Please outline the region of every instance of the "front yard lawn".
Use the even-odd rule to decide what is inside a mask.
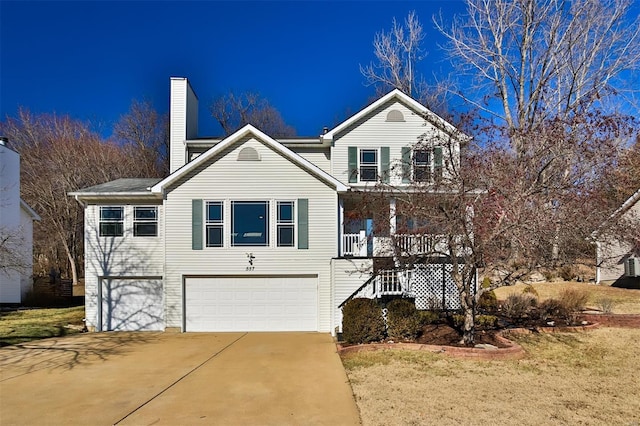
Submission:
[[[32,309],[3,312],[0,315],[0,346],[5,346],[45,338],[63,336],[80,332],[83,325],[84,311],[84,305],[70,308]]]
[[[343,361],[359,407],[364,425],[420,425],[424,424],[459,425],[513,424],[517,425],[564,424],[638,424],[640,420],[640,344],[640,329],[602,328],[580,333],[534,334],[516,339],[528,353],[526,359],[509,361],[477,361],[451,358],[427,352],[393,351],[363,352],[344,355]]]

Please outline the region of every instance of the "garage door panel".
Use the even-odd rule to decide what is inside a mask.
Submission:
[[[317,277],[229,277],[185,278],[185,331],[317,331]]]

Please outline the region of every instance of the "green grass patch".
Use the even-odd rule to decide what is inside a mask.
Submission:
[[[83,325],[84,311],[84,306],[68,308],[33,309],[4,312],[0,313],[0,346],[12,345],[39,339],[54,337],[58,337],[71,334],[79,333]]]

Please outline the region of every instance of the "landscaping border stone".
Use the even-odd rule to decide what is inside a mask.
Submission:
[[[608,327],[640,328],[640,314],[582,314],[579,319],[594,323],[598,323],[603,326]]]

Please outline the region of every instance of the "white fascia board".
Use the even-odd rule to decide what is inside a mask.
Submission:
[[[23,209],[31,216],[33,220],[40,221],[41,221],[41,217],[22,199],[20,199],[20,204]]]
[[[428,109],[417,101],[398,89],[395,89],[352,116],[325,134],[320,136],[322,140],[333,141],[335,135],[362,118],[380,106],[395,98],[404,103],[417,112],[431,119],[451,133],[461,133],[450,123]],[[465,135],[463,137],[469,137]]]
[[[161,181],[151,188],[152,193],[163,193],[164,188],[177,180],[192,170],[216,155],[243,137],[251,134],[285,157],[317,177],[332,185],[337,192],[346,192],[350,188],[313,164],[284,146],[249,123],[192,161],[186,164],[169,176]]]

